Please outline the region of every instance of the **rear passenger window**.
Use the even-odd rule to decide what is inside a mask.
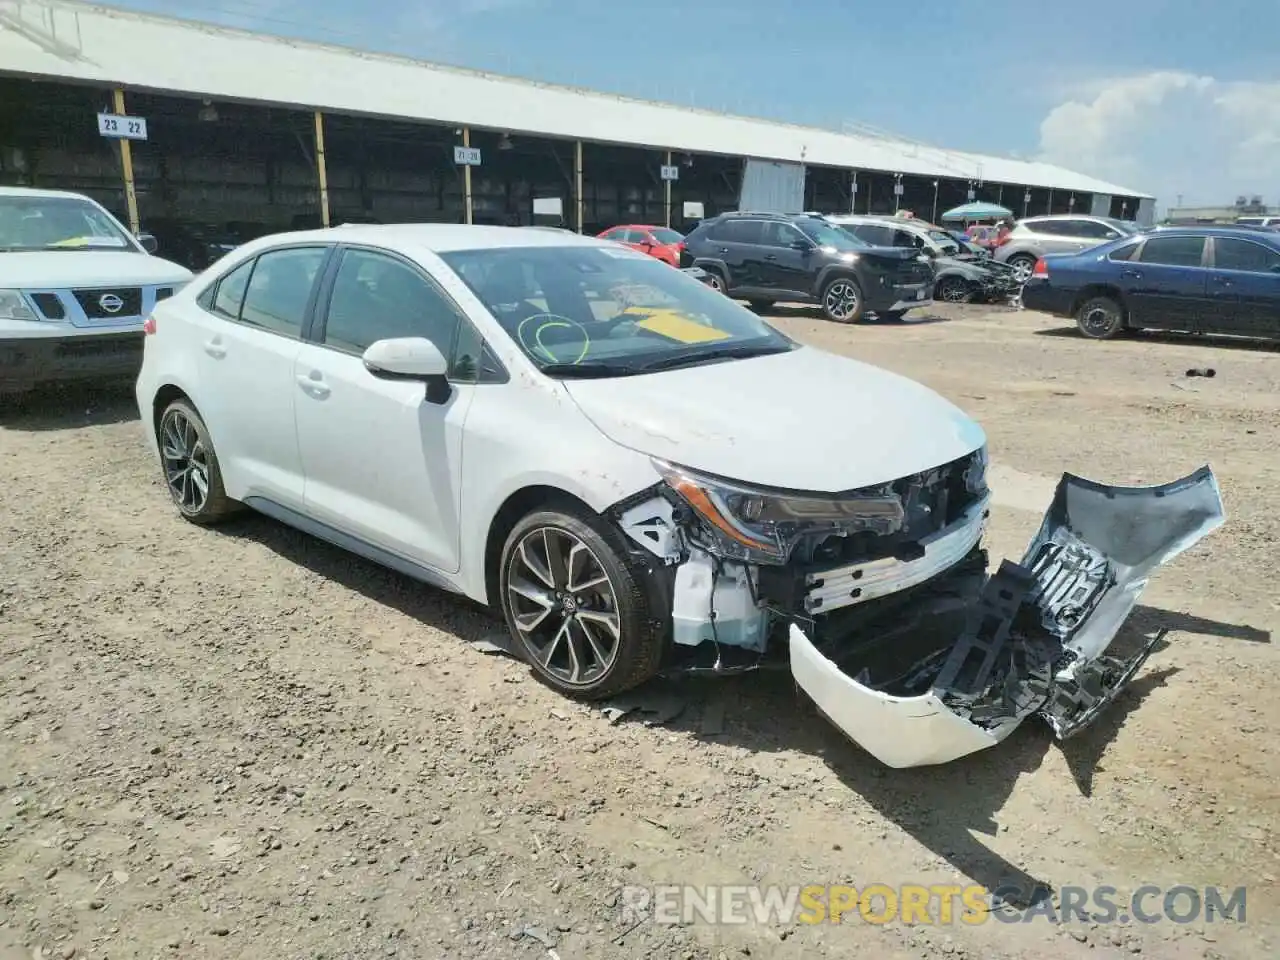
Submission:
[[[751,244],[757,244],[761,242],[764,224],[760,221],[735,219],[726,221],[717,228],[716,239],[726,242],[733,242]]]
[[[254,263],[252,259],[238,266],[218,282],[209,309],[214,313],[228,319],[238,320],[246,289]]]
[[[1205,242],[1204,237],[1148,237],[1140,257],[1141,262],[1149,264],[1196,267],[1201,265]]]
[[[1218,269],[1260,273],[1277,270],[1280,266],[1280,254],[1269,248],[1249,240],[1219,237],[1214,240],[1215,251],[1214,255],[1215,265]]]
[[[854,228],[855,235],[869,244],[876,246],[891,246],[892,231],[887,227],[877,225],[863,224]]]
[[[240,315],[241,322],[292,337],[300,337],[312,288],[327,251],[322,247],[276,250],[260,255],[250,278]]]
[[[1120,247],[1112,251],[1109,255],[1109,259],[1115,261],[1128,261],[1132,260],[1135,253],[1140,245],[1140,243],[1132,243]]]

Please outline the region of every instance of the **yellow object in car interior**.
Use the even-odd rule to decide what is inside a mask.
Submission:
[[[730,334],[713,327],[694,321],[675,311],[640,308],[633,307],[624,312],[626,316],[636,318],[636,325],[640,328],[680,343],[691,344],[717,341],[730,338]]]

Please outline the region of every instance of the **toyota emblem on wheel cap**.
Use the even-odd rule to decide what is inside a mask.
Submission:
[[[115,314],[119,312],[124,305],[124,301],[118,296],[112,293],[106,293],[101,296],[98,301],[100,307],[108,314]]]

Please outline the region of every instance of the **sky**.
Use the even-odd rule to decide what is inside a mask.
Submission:
[[[949,148],[1044,160],[1159,197],[1159,206],[1228,204],[1244,193],[1280,207],[1280,8],[1279,0],[915,0],[911,3],[855,0],[403,0],[111,0],[113,5],[711,109],[836,128],[856,124]]]

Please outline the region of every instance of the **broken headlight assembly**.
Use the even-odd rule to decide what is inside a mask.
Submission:
[[[905,520],[904,504],[888,485],[838,497],[816,496],[752,487],[714,477],[655,458],[653,464],[666,483],[699,522],[699,528],[711,541],[705,545],[718,555],[755,563],[785,565],[795,545],[805,536],[824,533],[851,533],[865,531],[886,535],[899,531]]]

